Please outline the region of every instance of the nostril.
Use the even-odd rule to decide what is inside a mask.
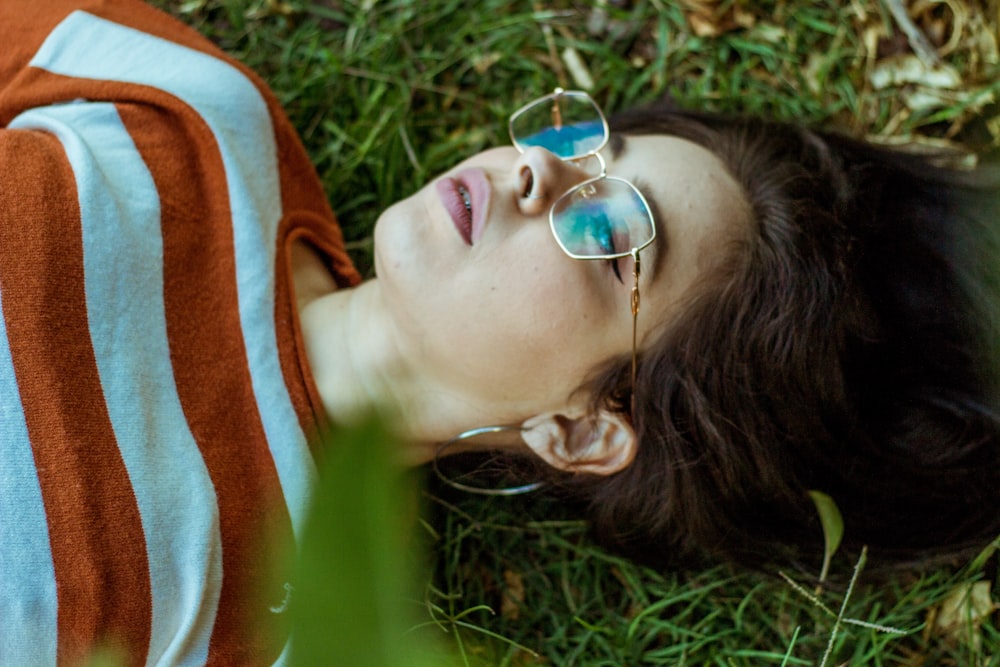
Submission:
[[[532,198],[532,191],[534,188],[534,177],[530,168],[526,166],[523,166],[519,173],[520,183],[520,193],[522,197],[528,198]]]
[[[533,171],[530,167],[526,166],[520,170],[521,196],[527,199],[542,199],[544,195],[539,192],[535,192],[536,188],[536,182]]]

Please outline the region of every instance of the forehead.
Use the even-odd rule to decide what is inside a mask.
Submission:
[[[724,163],[715,154],[696,143],[677,137],[665,135],[625,135],[608,163],[608,173],[631,180],[641,187],[650,203],[657,225],[655,282],[667,281],[665,292],[671,300],[678,298],[720,254],[728,240],[741,236],[749,230],[750,206],[742,188],[730,174]]]

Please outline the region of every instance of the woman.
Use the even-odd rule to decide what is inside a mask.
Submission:
[[[932,541],[897,524],[912,511],[930,513],[944,526],[967,508],[968,527],[950,538],[963,541],[996,529],[996,437],[972,347],[994,332],[971,330],[974,296],[949,262],[967,250],[940,241],[932,205],[945,208],[959,243],[978,229],[951,209],[979,196],[956,176],[840,140],[774,126],[662,111],[623,117],[607,142],[565,154],[553,143],[532,145],[542,133],[512,122],[514,145],[477,154],[383,214],[376,229],[377,279],[359,284],[317,179],[294,133],[264,84],[191,31],[132,0],[63,0],[2,6],[0,24],[12,46],[0,70],[0,151],[7,170],[0,193],[0,386],[3,477],[0,615],[5,621],[0,662],[76,661],[105,642],[137,661],[251,663],[279,660],[286,638],[249,629],[274,626],[290,600],[283,580],[262,582],[264,539],[293,542],[300,528],[323,432],[377,403],[396,413],[413,462],[429,461],[442,443],[485,424],[524,428],[502,446],[548,463],[552,481],[594,502],[597,529],[609,542],[647,558],[704,550],[738,556],[775,541],[807,539],[813,521],[802,495],[811,488],[830,492],[848,515],[848,537],[863,541],[883,524],[899,529],[886,544],[918,547]],[[626,198],[637,225],[575,229],[581,206],[613,200],[612,191]],[[898,211],[875,188],[908,192],[914,182],[926,186],[929,202],[908,198],[906,257],[886,257]],[[964,311],[925,322],[918,311],[937,291]],[[561,123],[548,109],[575,106],[560,93],[528,111],[549,129]],[[925,276],[930,295],[895,294],[882,285],[919,289]],[[927,342],[905,334],[926,325],[944,346]],[[892,464],[906,468],[897,483],[883,485],[882,474]],[[905,274],[934,249],[925,273]],[[880,280],[883,265],[909,281]],[[871,503],[881,503],[875,524],[864,521]],[[910,508],[918,481],[927,501]],[[497,447],[468,438],[465,448]]]

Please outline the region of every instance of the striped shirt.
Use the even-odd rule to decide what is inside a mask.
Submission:
[[[0,352],[0,665],[76,664],[104,645],[125,653],[131,664],[269,664],[280,660],[287,638],[259,630],[288,605],[284,577],[271,575],[264,543],[295,543],[316,472],[310,444],[324,427],[322,409],[302,351],[289,264],[290,243],[303,238],[326,255],[341,286],[358,282],[317,176],[290,124],[262,82],[188,28],[136,0],[0,0]]]

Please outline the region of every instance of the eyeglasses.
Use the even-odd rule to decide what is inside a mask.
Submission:
[[[609,260],[631,256],[633,260],[633,282],[630,301],[632,316],[631,415],[635,418],[635,395],[637,360],[637,318],[640,302],[639,290],[640,262],[639,251],[651,244],[656,234],[652,212],[645,198],[636,186],[624,179],[607,175],[605,161],[599,151],[609,142],[610,132],[606,117],[593,99],[584,91],[567,91],[557,87],[553,93],[531,102],[512,114],[509,120],[509,131],[513,145],[521,154],[531,147],[547,149],[562,161],[575,162],[596,158],[601,173],[572,187],[555,201],[549,212],[550,227],[559,246],[570,258],[585,260]]]

